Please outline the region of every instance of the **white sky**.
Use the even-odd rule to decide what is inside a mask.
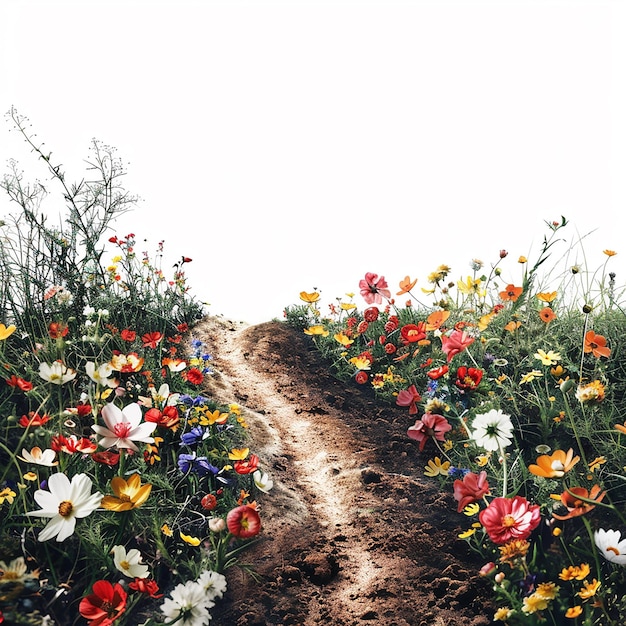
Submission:
[[[282,307],[298,302],[299,291],[321,289],[325,303],[358,288],[358,280],[368,271],[385,275],[393,289],[406,274],[419,278],[418,287],[440,263],[452,265],[454,280],[468,275],[471,258],[495,261],[501,247],[510,251],[510,280],[520,277],[516,257],[537,253],[545,231],[544,220],[570,218],[570,237],[598,229],[583,246],[590,271],[603,262],[604,247],[619,251],[611,261],[620,285],[626,283],[626,248],[623,244],[626,198],[626,3],[597,1],[361,1],[149,2],[1,0],[0,13],[0,112],[13,107],[29,118],[38,137],[65,167],[70,180],[80,179],[92,137],[116,147],[128,167],[127,188],[144,199],[135,211],[119,222],[118,235],[133,232],[150,243],[138,246],[152,251],[162,238],[173,261],[183,254],[194,258],[187,271],[194,294],[211,303],[209,312],[255,323],[282,316]],[[0,120],[0,166],[15,157],[30,176],[44,175],[4,120]],[[0,215],[9,209],[1,197]]]

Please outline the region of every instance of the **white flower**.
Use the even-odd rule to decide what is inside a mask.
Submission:
[[[219,517],[209,518],[208,525],[211,532],[218,533],[224,531],[226,528],[226,523],[224,519]]]
[[[104,363],[96,368],[96,364],[93,362],[87,362],[85,366],[85,370],[90,379],[97,384],[114,388],[118,386],[118,382],[110,377],[113,372],[113,369],[110,363]]]
[[[112,550],[114,559],[114,563],[117,569],[129,578],[149,578],[149,569],[147,565],[143,564],[141,553],[136,549],[132,549],[127,552],[123,545],[115,545]]]
[[[211,617],[209,609],[213,607],[215,603],[208,598],[203,587],[194,581],[189,581],[178,585],[172,590],[170,598],[166,598],[161,607],[161,611],[167,619],[165,621],[170,622],[179,626],[207,626]]]
[[[620,531],[614,530],[606,530],[600,529],[594,532],[594,540],[596,545],[605,559],[611,562],[619,565],[626,566],[626,538],[622,540]]]
[[[43,362],[39,364],[39,374],[41,378],[53,384],[62,385],[72,380],[76,377],[76,371],[66,366],[59,359],[50,364]]]
[[[142,412],[140,406],[136,403],[131,403],[122,410],[110,402],[103,407],[101,413],[106,426],[92,425],[92,429],[103,438],[98,442],[102,447],[107,448],[113,447],[122,448],[129,448],[137,452],[138,448],[133,442],[153,443],[155,439],[149,435],[158,427],[156,423],[142,422]]]
[[[209,570],[204,570],[200,575],[196,583],[200,585],[210,600],[217,598],[222,598],[227,588],[227,582],[225,576],[217,572]]]
[[[273,486],[273,482],[267,473],[263,473],[259,470],[256,470],[253,474],[253,479],[256,486],[259,490],[266,493],[270,491]]]
[[[95,308],[89,305],[86,305],[83,310],[83,314],[85,317],[89,317],[95,313]]]
[[[98,492],[91,494],[92,480],[85,474],[75,474],[70,481],[64,473],[57,473],[50,476],[48,480],[48,490],[38,489],[33,496],[35,500],[43,510],[29,512],[25,514],[35,517],[51,518],[47,525],[39,534],[38,541],[45,541],[56,536],[56,541],[61,542],[73,534],[76,523],[76,518],[82,518],[92,513],[100,505],[103,495]]]
[[[22,457],[17,457],[26,462],[33,463],[38,465],[50,467],[58,465],[58,461],[55,461],[56,453],[54,450],[50,449],[42,450],[38,446],[34,446],[30,452],[24,448],[22,450]]]
[[[170,394],[169,384],[165,383],[160,386],[158,391],[153,386],[150,390],[152,395],[152,399],[155,404],[160,407],[177,405],[180,395],[179,393]]]
[[[505,414],[501,411],[492,409],[488,413],[477,415],[472,422],[473,432],[471,436],[478,446],[490,451],[495,451],[508,446],[512,443],[512,437],[513,425],[509,416]]]
[[[24,557],[20,556],[8,563],[8,564],[4,561],[0,561],[0,585],[7,583],[10,584],[22,583],[29,579],[37,578],[36,574],[31,573],[27,573],[27,568]]]

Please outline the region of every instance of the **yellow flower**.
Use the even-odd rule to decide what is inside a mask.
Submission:
[[[543,349],[538,349],[534,356],[536,359],[541,360],[542,364],[546,366],[550,366],[555,365],[561,357],[560,353],[554,352],[551,350],[546,353]]]
[[[0,505],[4,504],[5,499],[9,504],[12,504],[16,495],[14,491],[8,487],[6,487],[0,491]]]
[[[536,378],[541,377],[543,376],[542,372],[541,372],[537,370],[533,370],[523,375],[520,381],[520,384],[525,384],[531,382]]]
[[[448,475],[448,471],[451,465],[449,461],[442,462],[439,456],[434,458],[428,461],[428,464],[425,468],[424,474],[430,477],[434,477],[438,475],[446,476]]]
[[[489,461],[490,456],[485,454],[484,455],[480,455],[476,457],[475,461],[479,467],[484,467]]]
[[[512,333],[516,331],[523,324],[519,321],[509,321],[504,327],[504,329]]]
[[[211,425],[216,424],[225,424],[227,421],[229,414],[230,413],[222,412],[218,410],[212,411],[206,410],[204,415],[199,418],[198,423],[203,426]]]
[[[476,530],[475,528],[471,528],[457,535],[461,539],[465,539],[471,537],[474,533],[475,535]]]
[[[443,450],[447,452],[448,451],[452,449],[454,444],[453,443],[451,440],[445,440],[443,444]]]
[[[469,275],[466,280],[461,279],[457,282],[457,286],[460,292],[466,295],[476,294],[480,296],[484,295],[485,291],[479,289],[481,282],[482,282],[480,278],[476,279],[472,279]]]
[[[523,601],[522,612],[529,614],[533,614],[539,611],[547,609],[548,604],[548,600],[534,593],[529,596],[524,598]]]
[[[488,327],[492,320],[495,315],[494,313],[484,314],[479,320],[478,323],[478,330],[483,331]]]
[[[604,251],[603,249],[603,253],[609,257],[611,257],[617,254],[618,253],[614,251],[609,249],[605,249]]]
[[[339,343],[345,347],[348,347],[352,345],[353,341],[353,339],[351,339],[346,335],[342,332],[339,332],[334,335],[334,339]]]
[[[574,580],[583,580],[589,575],[590,571],[590,567],[588,563],[583,563],[579,566],[571,566],[562,569],[561,573],[559,575],[559,579],[566,581]]]
[[[467,516],[472,516],[476,515],[479,511],[480,510],[480,506],[476,503],[470,503],[472,504],[468,504],[463,510],[463,513]]]
[[[594,578],[590,583],[586,582],[577,595],[579,595],[584,601],[594,596],[597,592],[601,584],[599,581]]]
[[[314,325],[304,330],[304,333],[308,335],[317,335],[325,337],[329,335],[329,331],[325,329],[324,325],[318,324],[319,325]]]
[[[549,600],[553,599],[558,595],[559,587],[555,583],[551,582],[545,582],[539,584],[535,592],[535,594],[542,598]]]
[[[126,480],[118,475],[111,479],[111,487],[116,496],[105,495],[102,500],[101,504],[102,508],[118,512],[123,511],[127,511],[139,507],[145,503],[149,496],[152,488],[152,484],[148,483],[141,485],[141,479],[139,474],[134,473]]]
[[[507,607],[502,607],[497,609],[492,620],[497,621],[505,621],[513,614],[513,610]]]
[[[23,476],[24,480],[31,481],[36,481],[38,478],[37,474],[31,471],[26,473]]]
[[[518,261],[518,263],[522,264],[527,263],[527,258],[524,256],[519,256]]]
[[[343,310],[352,310],[356,308],[356,304],[352,303],[347,303],[341,302],[340,304],[340,308]]]
[[[240,448],[242,449],[233,448],[228,456],[230,460],[245,460],[248,456],[249,452],[249,448]]]
[[[549,303],[555,300],[557,296],[557,292],[555,291],[553,292],[543,292],[536,294],[537,299],[538,299],[543,302],[548,303]]]
[[[582,606],[578,605],[576,605],[576,606],[568,608],[568,609],[565,614],[566,619],[567,618],[575,618],[581,615],[583,612]]]
[[[16,329],[16,325],[9,325],[7,328],[4,323],[0,323],[0,340],[4,340],[8,338],[10,335],[14,333]]]
[[[299,295],[301,300],[306,303],[310,303],[309,304],[317,302],[320,298],[320,294],[317,292],[308,293],[304,291],[302,291]]]
[[[369,359],[361,356],[357,356],[350,359],[349,358],[349,362],[355,366],[359,370],[367,370],[371,369],[371,363]]]
[[[594,473],[596,469],[601,465],[605,463],[606,463],[606,457],[602,456],[598,457],[597,456],[594,460],[589,463],[589,470]]]
[[[173,535],[173,532],[169,527],[168,525],[164,523],[161,528],[162,533],[167,536],[170,537],[174,536]]]
[[[185,535],[184,533],[180,532],[180,536],[182,540],[186,542],[188,544],[194,546],[198,546],[200,543],[200,539],[189,535]]]

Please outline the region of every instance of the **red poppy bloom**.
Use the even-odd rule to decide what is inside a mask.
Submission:
[[[50,448],[58,452],[62,451],[68,454],[81,453],[91,454],[97,450],[97,444],[86,437],[78,438],[75,434],[68,437],[59,434],[53,437],[51,441]]]
[[[455,384],[459,389],[466,390],[475,390],[481,382],[483,374],[483,371],[477,368],[461,366],[457,370],[457,377]]]
[[[599,358],[603,356],[608,358],[612,352],[606,345],[606,337],[597,334],[592,330],[586,332],[584,343],[584,353],[592,353],[594,357]]]
[[[229,532],[236,537],[243,538],[249,538],[257,535],[261,529],[261,522],[260,517],[256,509],[251,506],[245,505],[241,505],[231,510],[227,515],[226,522]]]
[[[594,485],[590,491],[582,487],[573,487],[568,490],[563,492],[560,497],[562,505],[567,509],[567,513],[562,515],[553,513],[554,518],[560,520],[565,520],[583,515],[595,508],[595,504],[585,501],[588,500],[598,502],[602,501],[607,492],[601,492],[600,485]]]
[[[177,330],[181,333],[183,333],[183,334],[188,331],[189,327],[187,323],[182,323],[177,326]]]
[[[8,379],[6,379],[6,384],[15,388],[19,388],[21,391],[26,392],[33,390],[33,385],[31,382],[27,381],[22,378],[15,375],[13,375]]]
[[[523,287],[517,287],[512,284],[506,286],[505,290],[499,293],[500,298],[504,301],[508,301],[515,302],[521,295],[523,291]]]
[[[173,336],[167,337],[167,341],[171,343],[179,344],[182,340],[182,335],[178,334]]]
[[[112,451],[101,451],[95,453],[91,455],[92,460],[103,465],[114,466],[118,464],[120,458],[120,454]]]
[[[419,450],[422,451],[424,448],[427,440],[432,437],[439,441],[445,441],[445,433],[452,429],[452,425],[447,422],[446,418],[440,415],[425,413],[422,418],[416,421],[414,425],[407,430],[407,434],[409,438],[416,440],[420,442]]]
[[[114,586],[108,581],[104,580],[100,580],[93,583],[92,593],[82,599],[79,605],[79,611],[81,616],[89,620],[89,626],[110,626],[117,618],[123,614],[126,608],[127,598],[126,592],[118,582]]]
[[[164,336],[163,333],[156,331],[147,333],[142,336],[143,347],[149,348],[156,349],[158,345],[163,339]]]
[[[385,353],[390,355],[396,353],[397,349],[395,345],[391,343],[386,343],[384,346]]]
[[[41,426],[45,424],[50,420],[50,416],[46,414],[40,416],[38,413],[31,411],[27,415],[23,415],[19,421],[20,426],[27,428],[32,426],[36,427]]]
[[[203,497],[201,501],[201,505],[204,509],[209,511],[214,510],[217,506],[217,499],[214,494],[208,493]]]
[[[129,588],[133,590],[144,594],[152,598],[157,599],[161,598],[165,594],[159,593],[159,587],[156,581],[148,578],[135,578],[134,581],[129,583]]]
[[[177,406],[166,406],[161,412],[159,409],[153,408],[149,409],[144,416],[144,420],[147,422],[153,422],[164,428],[173,429],[179,424],[180,418],[179,412]]]
[[[369,377],[366,371],[361,370],[355,374],[355,381],[359,384],[364,384],[368,382],[369,378]]]
[[[442,347],[442,351],[446,354],[448,363],[450,362],[452,358],[461,352],[474,342],[474,337],[472,337],[464,330],[455,329],[448,335],[441,335]]]
[[[417,406],[417,402],[421,401],[421,397],[414,384],[405,390],[401,390],[397,395],[396,404],[399,406],[409,406],[409,415],[417,414],[418,411]]]
[[[425,325],[422,321],[418,325],[414,324],[407,324],[402,327],[400,332],[401,332],[402,339],[404,344],[413,343],[420,341],[426,338]]]
[[[432,379],[432,380],[436,380],[448,373],[449,369],[448,365],[443,365],[438,367],[437,367],[430,370],[426,373],[428,377]]]
[[[69,329],[65,323],[59,322],[51,322],[48,327],[48,331],[50,338],[54,339],[58,339],[67,336]]]
[[[374,322],[378,319],[379,315],[379,310],[376,306],[365,309],[363,313],[365,321],[370,322]]]
[[[479,515],[479,519],[492,541],[497,544],[503,544],[513,540],[525,540],[540,523],[541,517],[539,505],[531,504],[522,496],[516,496],[512,498],[498,497],[491,501],[487,508],[483,509]]]
[[[489,493],[489,485],[487,481],[487,471],[482,471],[478,474],[470,472],[465,475],[462,480],[458,479],[454,481],[454,498],[459,502],[457,511],[460,512],[469,504],[478,501],[485,495]]]
[[[129,342],[133,342],[136,338],[136,332],[132,330],[126,329],[125,329],[121,331],[120,336],[123,340]]]
[[[183,373],[183,377],[190,383],[196,385],[200,385],[203,381],[204,377],[201,371],[197,368],[193,367],[188,370],[188,371]]]
[[[238,460],[234,461],[233,466],[236,473],[243,475],[252,473],[258,469],[259,458],[256,454],[251,454],[247,459],[243,460]]]

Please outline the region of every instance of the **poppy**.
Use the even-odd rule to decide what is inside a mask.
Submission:
[[[427,318],[426,323],[426,330],[430,331],[439,329],[442,325],[450,316],[450,312],[441,310],[432,312]]]
[[[449,369],[448,365],[444,365],[437,367],[430,370],[426,373],[429,378],[433,380],[436,380],[448,373]]]
[[[608,358],[612,352],[606,345],[606,339],[604,336],[597,334],[594,331],[590,330],[585,334],[584,345],[584,353],[592,353],[594,357],[599,358],[603,356]]]
[[[581,487],[573,487],[562,493],[560,497],[561,504],[567,509],[567,513],[562,515],[553,513],[554,519],[563,520],[569,519],[583,515],[595,508],[594,502],[598,502],[602,501],[607,492],[601,492],[601,487],[595,484],[589,491],[585,488]]]
[[[33,390],[33,385],[31,382],[27,381],[22,378],[15,375],[13,375],[8,379],[6,379],[6,383],[10,386],[15,388],[19,388],[21,391],[26,392]]]
[[[504,301],[508,301],[515,302],[521,295],[523,291],[523,287],[517,287],[512,284],[508,284],[504,290],[499,293],[500,298]]]
[[[156,349],[158,345],[163,339],[163,333],[157,331],[153,331],[155,332],[145,333],[142,337],[143,347],[149,348]]]
[[[397,396],[396,401],[397,406],[409,406],[409,415],[417,414],[418,411],[416,403],[420,401],[421,397],[415,386],[416,385],[411,385],[408,389],[400,391]]]
[[[51,339],[59,339],[68,335],[69,329],[67,325],[61,322],[51,322],[48,327],[48,333]]]
[[[489,493],[490,488],[487,479],[487,471],[482,471],[478,474],[470,472],[465,475],[462,480],[458,479],[454,481],[454,498],[459,502],[457,510],[459,513],[469,504],[476,502]]]
[[[318,292],[314,292],[308,293],[304,291],[302,291],[299,295],[301,300],[306,303],[310,303],[309,304],[317,302],[320,298],[320,294]]]
[[[403,342],[405,345],[409,343],[415,343],[420,341],[426,338],[425,325],[422,321],[418,324],[407,324],[402,327],[400,332],[402,337]]]
[[[188,370],[185,374],[184,378],[190,383],[194,385],[199,385],[204,381],[204,376],[201,371],[197,368],[193,367]]]
[[[400,289],[397,293],[398,296],[403,295],[410,292],[417,283],[417,279],[411,280],[409,276],[405,276],[405,278],[400,281],[399,285]]]
[[[551,307],[547,306],[539,311],[539,316],[542,321],[546,324],[556,319],[556,315]]]
[[[92,593],[82,599],[79,605],[79,611],[82,617],[89,620],[89,626],[107,626],[113,623],[117,618],[123,614],[126,608],[127,600],[127,593],[119,583],[112,584],[108,581],[104,580],[99,580],[94,583],[92,589]]]
[[[477,368],[462,366],[457,369],[457,376],[455,384],[460,390],[475,390],[481,382],[483,374],[483,371]]]
[[[474,342],[474,338],[464,331],[455,329],[448,335],[441,335],[442,347],[442,351],[446,354],[448,363],[453,357],[461,352]]]
[[[129,342],[133,342],[136,338],[136,332],[128,329],[125,329],[121,331],[120,336],[123,340]]]
[[[236,537],[245,539],[255,536],[261,531],[261,522],[260,517],[256,509],[248,505],[241,505],[231,510],[227,515],[226,522],[229,532]]]
[[[414,425],[408,428],[407,435],[410,438],[420,442],[419,449],[421,452],[424,448],[427,440],[432,437],[439,441],[445,441],[445,433],[452,429],[452,425],[443,416],[435,414],[425,413],[422,418],[416,421]]]
[[[368,304],[381,304],[383,297],[387,299],[391,298],[391,294],[384,276],[378,277],[376,273],[367,272],[364,279],[359,280],[359,286],[361,295]]]
[[[46,414],[40,415],[36,412],[31,411],[27,415],[23,415],[18,422],[21,427],[27,428],[32,426],[36,427],[44,425],[50,420],[50,416]]]

